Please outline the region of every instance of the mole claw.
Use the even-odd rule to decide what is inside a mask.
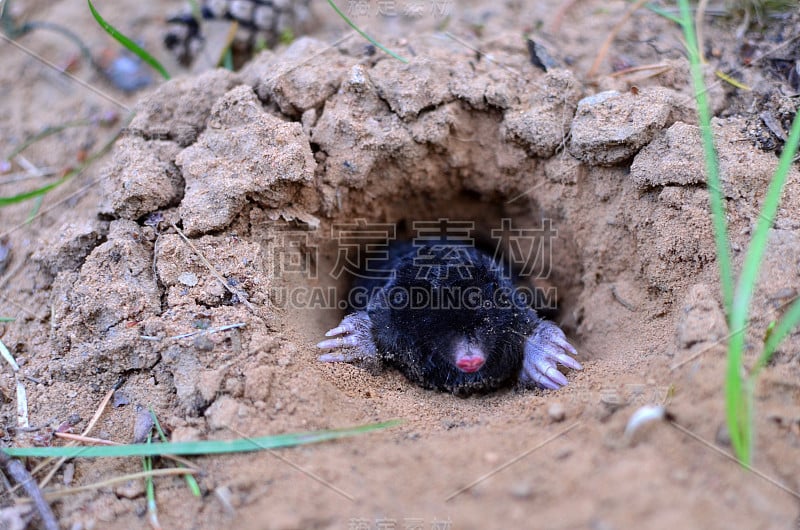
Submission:
[[[320,349],[341,349],[345,351],[326,353],[317,358],[322,362],[348,362],[363,359],[376,359],[378,355],[370,331],[371,323],[368,316],[364,311],[347,315],[338,326],[326,332],[325,336],[330,338],[317,343],[316,347]]]
[[[577,356],[578,354],[574,347],[567,341],[562,332],[562,336],[558,337],[554,337],[551,339],[553,343],[560,347],[569,353],[573,355]]]
[[[354,331],[354,327],[351,325],[342,323],[338,326],[332,329],[325,333],[325,337],[329,337],[346,333],[351,333]]]
[[[348,335],[340,338],[342,347],[355,347],[359,346],[359,338],[355,335]]]
[[[561,385],[551,380],[544,374],[539,373],[531,379],[538,385],[546,389],[555,390],[559,389]]]
[[[317,348],[324,349],[334,348],[338,347],[338,340],[336,339],[328,339],[330,340],[326,340],[319,342],[316,346]]]
[[[577,370],[582,370],[582,365],[578,361],[567,355],[558,353],[553,355],[556,360],[563,365],[569,368]]]
[[[575,348],[568,342],[562,330],[552,322],[541,322],[534,332],[527,340],[524,347],[524,354],[523,369],[520,375],[522,382],[533,383],[538,386],[549,389],[557,389],[568,384],[566,376],[557,370],[557,364],[561,364],[571,369],[582,370],[582,365],[570,355],[577,355]]]
[[[568,384],[567,378],[553,366],[551,366],[545,371],[544,375],[549,379],[558,385],[559,387]]]

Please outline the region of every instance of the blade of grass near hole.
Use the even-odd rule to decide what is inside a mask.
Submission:
[[[742,351],[734,349],[735,337],[742,337],[743,328],[733,326],[732,311],[734,292],[734,284],[726,218],[719,174],[719,166],[711,128],[711,118],[699,55],[697,48],[696,35],[688,0],[678,0],[680,15],[680,24],[683,31],[688,53],[707,170],[707,180],[718,265],[720,273],[725,313],[727,317],[729,329],[732,335],[728,345],[728,366],[725,383],[726,420],[729,428],[732,444],[737,455],[741,460],[746,452],[743,450],[742,435],[739,425],[741,416],[748,414],[742,408],[742,382],[738,373],[742,360]]]
[[[744,266],[734,293],[728,305],[728,292],[732,287],[732,276],[721,275],[730,329],[732,333],[728,348],[728,365],[726,373],[726,416],[733,446],[738,458],[749,465],[752,447],[752,391],[755,384],[744,385],[740,375],[750,300],[758,277],[769,234],[778,206],[782,190],[800,140],[800,112],[797,112],[776,171],[769,185],[752,239],[747,251]],[[710,119],[688,4],[688,0],[679,0],[681,20],[690,56],[690,64],[695,85],[702,132],[711,138]],[[718,221],[724,226],[724,217],[718,220],[713,198],[722,194],[718,185],[718,172],[716,157],[712,157],[704,135],[704,144],[709,172],[709,183],[712,206],[721,272],[724,264],[730,268],[730,258],[727,245],[727,230],[723,241],[727,260],[720,253],[717,225]],[[778,343],[767,340],[762,358],[768,358],[772,353],[767,347],[776,348]],[[782,323],[791,324],[788,312]],[[712,177],[716,177],[717,187],[712,182]],[[754,373],[750,382],[754,384]]]
[[[680,11],[680,23],[685,37],[696,101],[707,171],[708,187],[717,255],[723,294],[723,298],[726,315],[730,317],[734,291],[732,269],[724,202],[719,174],[719,166],[711,126],[711,115],[708,103],[707,92],[704,82],[690,8],[687,0],[678,0]]]
[[[64,183],[74,175],[70,174],[54,182],[31,191],[8,197],[0,197],[0,207],[6,206],[28,200],[43,195]]]
[[[390,420],[356,427],[313,432],[284,434],[254,438],[220,441],[176,442],[164,444],[136,444],[109,446],[38,447],[16,448],[4,448],[0,449],[12,457],[64,457],[69,458],[82,457],[86,458],[107,457],[151,456],[167,454],[178,455],[202,455],[257,451],[313,443],[347,437],[396,426],[403,420]]]
[[[113,38],[126,48],[144,61],[160,73],[165,80],[169,80],[170,76],[164,67],[152,56],[132,40],[120,32],[105,20],[97,11],[92,4],[91,0],[87,0],[91,13],[100,26]]]
[[[797,112],[777,168],[768,187],[746,255],[735,293],[730,320],[731,330],[744,330],[747,324],[749,308],[758,278],[769,237],[777,212],[783,188],[800,141],[800,112]],[[726,380],[726,400],[729,427],[732,443],[735,439],[734,434],[735,427],[738,446],[734,445],[738,458],[749,465],[752,451],[752,392],[754,385],[743,387],[741,378],[742,356],[745,345],[745,332],[732,334],[729,344],[729,363]],[[738,404],[734,394],[744,397]]]

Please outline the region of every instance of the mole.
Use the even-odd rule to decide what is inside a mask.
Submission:
[[[461,396],[492,391],[517,382],[524,386],[557,389],[567,384],[567,378],[557,368],[558,364],[579,371],[583,367],[572,357],[578,354],[557,324],[539,317],[524,289],[519,288],[512,273],[486,253],[473,247],[438,244],[413,244],[409,242],[397,242],[390,245],[385,258],[370,268],[369,275],[360,275],[350,290],[351,312],[316,345],[319,349],[333,350],[319,357],[322,362],[364,362],[380,366],[388,365],[399,369],[408,379],[425,388],[442,390]],[[352,302],[357,298],[363,300],[359,305]]]

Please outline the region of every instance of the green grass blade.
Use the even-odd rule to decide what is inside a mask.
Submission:
[[[160,73],[165,80],[169,80],[170,76],[164,67],[152,56],[132,40],[123,34],[102,18],[102,16],[97,12],[92,3],[91,0],[87,0],[91,13],[100,26],[112,37],[126,48],[144,61]]]
[[[347,24],[364,38],[383,51],[396,59],[404,63],[408,63],[408,60],[391,51],[383,46],[353,23],[338,7],[332,0],[328,0],[329,4],[334,10]]]
[[[154,481],[152,476],[148,475],[145,479],[147,512],[151,527],[159,530],[161,527],[158,521],[157,508],[154,487]],[[143,462],[143,469],[147,474],[153,470],[153,461],[152,456],[146,456],[142,458]],[[148,433],[147,444],[152,445],[152,428],[150,433]]]
[[[723,301],[731,335],[728,346],[728,360],[725,383],[726,418],[734,450],[739,458],[748,463],[748,453],[747,445],[749,419],[743,406],[744,397],[740,372],[742,364],[742,353],[744,345],[744,323],[735,323],[733,316],[734,285],[723,196],[719,174],[719,166],[711,126],[711,118],[693,22],[688,0],[678,0],[680,15],[680,22],[686,42],[694,88],[707,171],[707,180],[714,231],[714,236],[723,295]]]
[[[18,194],[13,196],[5,197],[0,197],[0,207],[11,205],[31,199],[43,195],[67,181],[72,176],[71,174],[54,182],[31,191]]]
[[[733,298],[734,286],[723,193],[719,173],[719,166],[711,126],[711,115],[709,106],[692,18],[688,0],[679,0],[681,18],[680,23],[683,30],[687,46],[698,114],[707,170],[707,180],[714,231],[714,235],[723,294],[723,300],[726,313],[730,317]]]
[[[677,24],[682,25],[682,20],[681,18],[658,6],[653,4],[647,4],[643,7]]]
[[[35,219],[39,212],[43,203],[44,197],[43,195],[39,195],[34,201],[34,205],[28,215],[25,221],[26,225],[30,223]]]
[[[39,132],[29,137],[21,144],[14,149],[6,156],[6,160],[11,160],[30,146],[39,141],[53,135],[73,127],[91,126],[93,123],[89,120],[76,120],[74,121],[70,121],[60,125],[54,126],[48,126]]]
[[[202,493],[198,483],[192,474],[186,474],[184,476],[187,486],[195,497],[201,497]],[[150,406],[149,411],[153,420],[158,436],[162,443],[169,443],[166,435],[162,428],[158,419],[152,406]],[[178,467],[185,468],[183,464],[178,463]]]
[[[772,330],[764,346],[764,350],[750,374],[750,380],[754,383],[759,373],[766,365],[769,361],[779,345],[800,323],[800,298],[792,303],[787,311],[777,324]]]
[[[0,197],[0,207],[3,207],[41,196],[62,184],[82,172],[98,159],[108,152],[114,144],[119,136],[125,129],[134,117],[135,113],[131,112],[122,123],[120,128],[116,132],[97,152],[91,155],[82,163],[77,167],[68,172],[64,177],[54,182],[31,191],[8,197]]]
[[[708,182],[725,306],[731,336],[728,346],[728,360],[725,385],[726,417],[734,450],[739,459],[746,464],[750,462],[752,447],[752,430],[753,392],[755,376],[769,359],[779,343],[800,319],[791,310],[766,342],[765,349],[749,381],[745,385],[741,374],[743,367],[742,362],[749,308],[776,213],[784,184],[800,141],[800,113],[796,114],[789,137],[786,142],[778,167],[768,187],[756,227],[746,253],[743,268],[734,292],[732,271],[717,160],[714,150],[709,111],[703,81],[696,40],[688,0],[678,0],[681,16],[680,23],[683,29],[688,49],[708,172]]]
[[[800,111],[795,116],[789,136],[785,144],[776,170],[768,187],[745,259],[735,294],[730,320],[732,329],[744,329],[747,323],[750,303],[758,278],[769,237],[777,212],[783,188],[800,141]],[[737,454],[744,463],[750,463],[751,439],[751,417],[749,413],[752,408],[750,403],[752,399],[751,392],[747,392],[748,398],[746,407],[731,411],[730,414],[737,413],[744,424],[739,426],[741,432]],[[744,349],[745,334],[741,333],[731,338],[730,348],[737,348],[738,356],[730,362],[736,362],[736,366],[729,366],[729,375],[735,370],[737,379],[739,379],[742,362],[741,353]],[[739,383],[739,392],[741,392],[741,383]],[[733,387],[732,392],[738,390]]]
[[[264,450],[313,443],[347,437],[382,429],[393,427],[401,423],[399,419],[384,422],[364,425],[356,427],[313,432],[285,434],[255,438],[219,441],[178,442],[163,444],[135,444],[111,446],[32,447],[22,448],[0,448],[11,457],[59,457],[72,458],[79,457],[88,458],[111,457],[151,456],[168,454],[175,455],[203,455]]]
[[[221,58],[219,66],[230,71],[234,70],[233,52],[231,48],[227,47]]]
[[[784,146],[776,172],[770,184],[753,238],[753,242],[749,250],[740,282],[744,281],[746,271],[751,273],[748,298],[752,294],[752,290],[757,279],[757,274],[767,241],[770,229],[773,223],[784,184],[800,143],[800,112],[797,112],[793,121],[789,136]],[[800,299],[793,302],[786,313],[772,331],[765,343],[763,352],[751,372],[750,379],[754,383],[760,371],[768,363],[778,346],[800,323]],[[760,242],[760,247],[753,249],[756,240]],[[748,265],[755,269],[755,273],[748,271]],[[752,259],[753,263],[748,262]]]

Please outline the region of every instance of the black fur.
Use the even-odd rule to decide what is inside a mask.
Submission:
[[[369,279],[357,281],[356,287],[371,289],[372,294],[366,309],[372,323],[372,335],[384,361],[402,371],[408,378],[426,388],[435,388],[461,395],[494,390],[515,380],[522,366],[524,342],[540,321],[525,299],[518,293],[509,274],[486,254],[473,248],[439,245],[414,247],[409,243],[399,243],[390,246],[389,259],[378,265],[377,270],[394,271],[389,279]],[[487,357],[482,370],[466,374],[454,365],[455,343],[465,340],[478,344]]]

